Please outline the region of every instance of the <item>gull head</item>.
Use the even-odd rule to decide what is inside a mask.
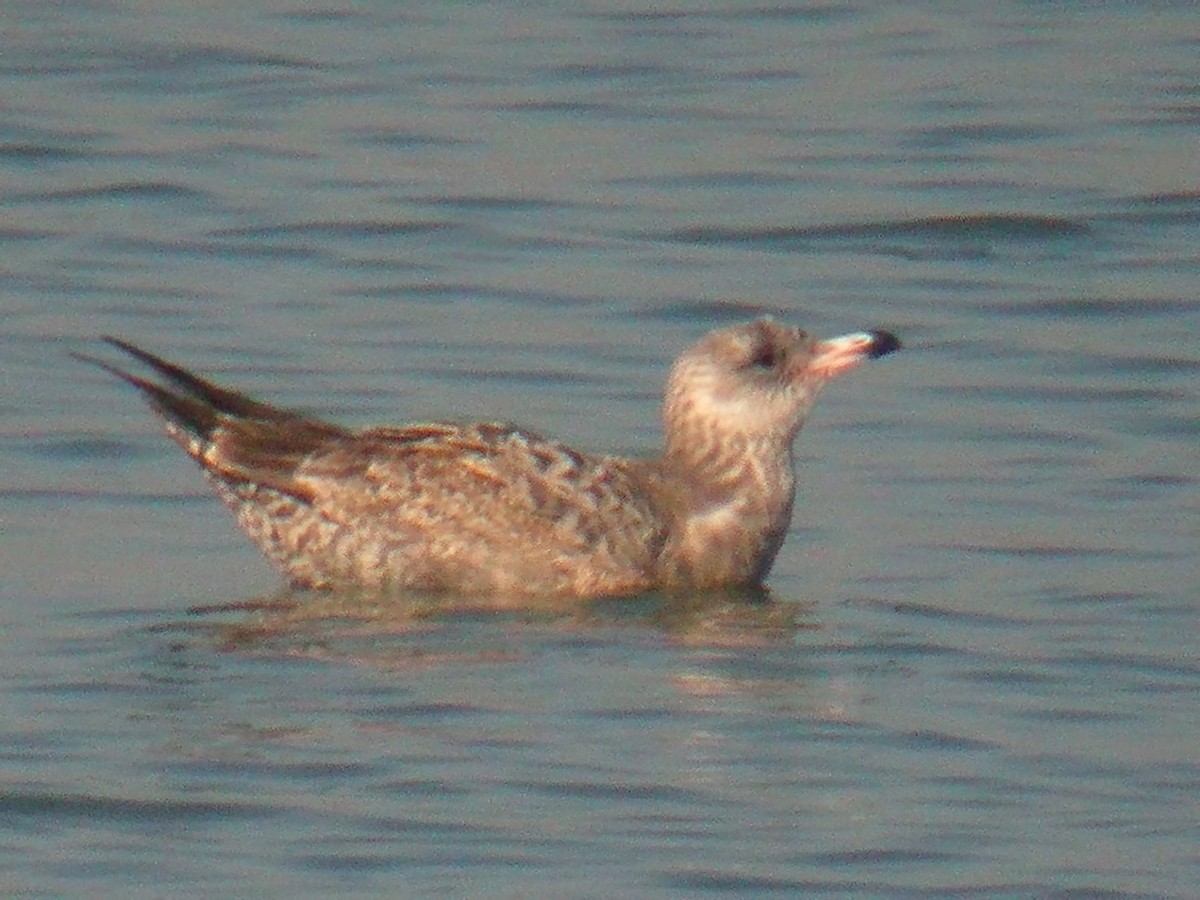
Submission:
[[[709,333],[677,359],[667,382],[663,412],[668,454],[694,455],[698,449],[706,456],[714,443],[772,445],[779,449],[788,448],[807,417],[821,388],[836,376],[848,371],[866,359],[879,357],[899,349],[901,343],[892,333],[881,331],[859,332],[822,340],[768,317]]]

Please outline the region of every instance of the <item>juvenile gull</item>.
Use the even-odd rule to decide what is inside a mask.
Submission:
[[[901,342],[888,331],[860,332],[824,341],[765,318],[710,333],[678,358],[667,381],[663,406],[665,449],[657,458],[635,459],[586,454],[513,425],[435,423],[353,430],[260,402],[218,386],[119,338],[104,339],[153,369],[160,381],[151,381],[104,362],[84,357],[138,388],[166,424],[166,432],[197,462],[247,534],[295,586],[318,588],[414,589],[518,597],[589,597],[626,595],[658,588],[676,590],[758,586],[769,572],[791,520],[794,492],[792,444],[823,385],[862,361],[894,352]]]

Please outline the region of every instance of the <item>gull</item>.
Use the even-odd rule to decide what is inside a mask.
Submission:
[[[793,443],[824,384],[865,360],[899,350],[901,342],[889,331],[865,331],[823,340],[767,317],[711,332],[677,358],[668,377],[662,409],[664,445],[659,456],[632,458],[586,453],[511,424],[442,422],[352,429],[262,402],[220,386],[121,338],[102,339],[154,371],[155,381],[93,357],[76,354],[135,387],[164,422],[166,432],[200,467],[243,530],[295,588],[380,591],[412,590],[516,598],[589,598],[627,596],[654,590],[693,591],[759,588],[769,573],[792,519],[794,496]]]

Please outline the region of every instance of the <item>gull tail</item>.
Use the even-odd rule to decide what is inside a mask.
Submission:
[[[159,380],[142,377],[111,363],[86,354],[72,353],[75,358],[104,370],[136,388],[157,414],[165,421],[167,433],[197,462],[224,482],[251,481],[266,484],[280,484],[310,450],[325,439],[343,433],[339,427],[281,408],[260,402],[238,392],[218,386],[173,363],[124,340],[106,335],[102,340],[135,358],[153,371]]]

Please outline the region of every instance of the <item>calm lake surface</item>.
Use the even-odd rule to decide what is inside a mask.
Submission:
[[[623,4],[124,4],[7,4],[0,69],[0,623],[0,893],[11,896],[741,896],[745,895],[1191,897],[1200,893],[1200,645],[1197,474],[1200,470],[1200,16],[1190,3]],[[511,419],[584,448],[634,454],[656,447],[658,393],[671,358],[706,330],[765,311],[826,335],[872,327],[896,330],[907,349],[832,384],[799,441],[797,516],[762,605],[656,597],[505,615],[405,598],[386,603],[279,595],[280,583],[133,392],[68,354],[102,352],[96,336],[116,333],[264,398],[356,424],[447,418]]]

